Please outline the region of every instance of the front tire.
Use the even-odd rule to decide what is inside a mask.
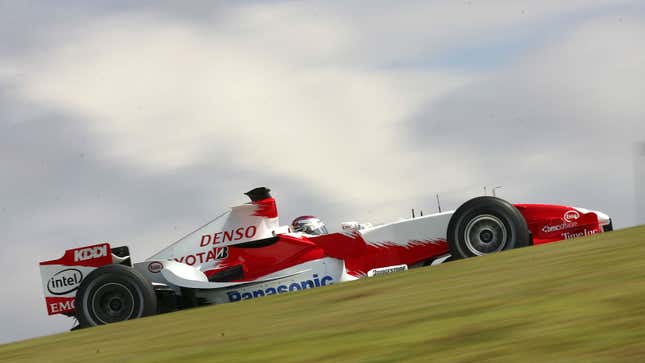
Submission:
[[[454,259],[458,259],[485,255],[511,249],[530,245],[530,236],[527,224],[521,213],[511,203],[496,197],[483,196],[472,199],[461,205],[453,215],[449,223],[447,234],[450,252]]]
[[[157,303],[156,296],[150,282],[137,271],[127,266],[114,264],[101,267],[93,271],[82,281],[77,293],[75,302],[76,314],[80,327],[87,327],[101,325],[153,315],[157,312]]]

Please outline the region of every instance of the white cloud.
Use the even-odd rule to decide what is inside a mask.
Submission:
[[[290,24],[291,37],[280,28],[285,18],[255,14],[241,16],[233,22],[237,24],[251,18],[247,31],[223,36],[216,29],[209,35],[198,34],[196,30],[139,17],[111,19],[86,29],[76,41],[52,50],[50,57],[31,64],[29,78],[22,84],[25,97],[57,106],[84,119],[99,138],[108,139],[105,157],[157,172],[175,170],[208,160],[230,164],[260,173],[298,179],[322,192],[359,203],[368,201],[376,190],[387,198],[399,197],[411,191],[391,187],[399,184],[401,176],[415,177],[419,166],[437,160],[431,156],[401,151],[401,124],[425,103],[463,84],[467,77],[421,71],[413,73],[372,71],[333,64],[313,66],[307,61],[319,47],[310,44],[325,44],[320,52],[325,55],[345,46],[343,39],[352,39],[350,30],[316,31],[323,28],[305,20]],[[265,47],[283,42],[290,43],[287,52],[271,56]],[[466,175],[451,168],[444,171],[455,180]],[[279,33],[272,34],[275,24]]]
[[[449,147],[428,145],[422,153],[406,145],[405,123],[428,107],[432,110],[445,99],[458,98],[463,90],[491,96],[477,86],[484,82],[502,86],[494,95],[524,104],[515,93],[519,89],[523,96],[535,95],[551,102],[556,91],[566,113],[576,106],[582,114],[594,112],[605,98],[632,97],[631,107],[638,112],[637,89],[625,89],[624,68],[600,66],[602,58],[587,59],[584,52],[594,52],[593,44],[608,44],[618,56],[628,50],[620,25],[609,24],[608,31],[590,31],[591,24],[552,47],[546,48],[512,68],[485,74],[442,72],[424,67],[402,70],[375,67],[363,58],[387,59],[394,54],[400,59],[413,58],[420,54],[432,54],[457,42],[499,33],[561,13],[574,12],[610,4],[606,2],[525,2],[412,4],[406,7],[380,4],[363,12],[345,12],[340,8],[306,6],[300,3],[235,7],[217,22],[192,25],[143,14],[105,18],[86,25],[65,44],[51,47],[46,56],[35,61],[23,61],[21,88],[25,97],[58,107],[85,120],[97,139],[107,142],[102,157],[120,163],[127,163],[152,173],[161,173],[207,162],[225,163],[247,171],[299,180],[322,194],[349,201],[358,209],[374,203],[373,195],[380,195],[384,203],[412,198],[431,183],[434,189],[463,189],[472,186],[472,180],[490,179],[473,150]],[[456,106],[462,123],[472,123],[491,113],[504,117],[505,110],[485,99],[465,100]],[[529,157],[534,166],[544,167],[544,157]],[[604,84],[622,88],[606,94]],[[465,131],[446,125],[457,135]],[[638,61],[629,63],[638,70]]]
[[[423,130],[435,136],[433,141],[463,150],[461,156],[473,161],[471,173],[484,184],[500,183],[506,186],[503,195],[514,200],[557,203],[572,203],[606,210],[620,226],[635,224],[633,194],[633,146],[645,133],[645,106],[640,100],[645,88],[641,80],[645,75],[645,51],[640,44],[645,35],[645,23],[640,19],[625,17],[620,20],[612,16],[592,20],[584,23],[558,41],[530,53],[513,66],[493,73],[482,82],[470,84],[430,107],[420,119],[441,120]]]

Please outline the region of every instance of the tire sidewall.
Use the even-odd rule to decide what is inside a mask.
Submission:
[[[448,229],[448,243],[450,252],[455,259],[479,256],[468,249],[464,237],[467,224],[476,217],[484,215],[490,215],[499,219],[503,224],[508,236],[506,242],[501,251],[527,246],[530,242],[530,238],[527,225],[525,220],[517,208],[508,202],[499,198],[491,197],[480,197],[469,200],[457,209],[450,221]]]
[[[104,322],[98,317],[92,305],[96,293],[100,288],[113,283],[121,285],[129,291],[133,299],[133,311],[126,320],[133,319],[155,314],[156,312],[156,297],[151,285],[142,275],[132,268],[122,265],[108,265],[99,268],[93,271],[82,281],[77,293],[75,305],[76,309],[76,315],[79,322],[80,326],[85,327],[102,325],[110,322]]]

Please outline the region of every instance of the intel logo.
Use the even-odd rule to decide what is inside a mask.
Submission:
[[[47,284],[47,288],[48,292],[54,295],[63,295],[67,294],[76,290],[80,284],[83,278],[82,272],[79,270],[74,268],[70,268],[58,272],[52,276],[49,280]]]

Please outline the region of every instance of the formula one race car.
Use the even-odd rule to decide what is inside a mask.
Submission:
[[[252,202],[232,208],[211,222],[162,250],[143,262],[132,264],[127,246],[115,247],[105,243],[67,250],[62,258],[39,263],[48,314],[64,314],[78,319],[79,327],[94,326],[202,305],[232,302],[318,287],[375,275],[442,263],[449,260],[485,255],[511,249],[604,232],[612,230],[611,218],[600,212],[558,205],[512,204],[499,198],[484,196],[471,199],[453,211],[412,218],[374,227],[353,223],[345,224],[343,232],[317,235],[291,231],[290,226],[280,226],[275,201],[264,187],[245,192]]]

